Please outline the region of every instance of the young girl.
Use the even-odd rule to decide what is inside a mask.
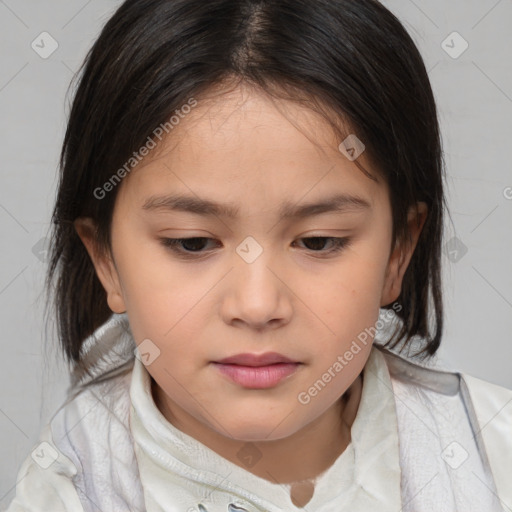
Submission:
[[[489,512],[512,510],[512,391],[456,372],[437,370],[425,362],[437,351],[442,338],[441,251],[445,204],[441,145],[435,103],[423,61],[401,23],[376,0],[126,0],[110,20],[87,56],[73,103],[63,147],[48,284],[54,295],[62,349],[73,369],[68,401],[56,413],[18,473],[16,496],[8,511],[268,512],[289,511]]]

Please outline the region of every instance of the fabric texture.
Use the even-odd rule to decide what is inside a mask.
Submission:
[[[271,512],[304,510],[310,512],[370,511],[439,512],[505,512],[512,506],[507,480],[512,479],[512,473],[502,474],[512,467],[512,421],[507,406],[512,404],[512,391],[452,372],[434,370],[410,362],[374,344],[365,366],[361,402],[351,430],[351,443],[329,468],[316,479],[314,495],[304,508],[296,507],[290,499],[290,486],[277,484],[258,477],[245,468],[232,463],[175,427],[163,417],[152,399],[150,376],[142,362],[134,356],[135,345],[125,314],[114,315],[84,344],[84,353],[93,369],[90,375],[76,372],[72,377],[69,397],[42,432],[39,442],[18,471],[16,495],[7,512],[39,511],[66,512],[130,511],[137,512]]]
[[[148,512],[197,510],[200,503],[209,512],[227,511],[230,504],[250,512],[274,512],[283,511],[298,512],[304,509],[295,506],[290,499],[290,485],[272,483],[225,459],[196,440],[180,431],[167,421],[152,401],[150,376],[138,358],[135,362],[131,389],[132,405],[132,428],[141,478]],[[365,368],[361,402],[351,430],[352,441],[334,463],[317,479],[313,496],[305,509],[321,512],[346,510],[355,511],[379,510],[384,512],[400,510],[400,475],[398,437],[394,400],[389,377],[383,355],[373,348]]]

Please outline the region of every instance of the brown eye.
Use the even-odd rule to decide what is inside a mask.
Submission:
[[[348,238],[326,237],[307,237],[301,239],[308,250],[313,252],[328,253],[338,252],[348,246],[350,239]],[[324,248],[329,241],[330,243],[327,249]]]
[[[175,239],[169,238],[162,238],[161,243],[166,247],[170,248],[171,250],[184,255],[189,254],[201,254],[207,251],[202,250],[204,249],[208,241],[214,240],[214,239],[203,237],[194,237],[190,238],[179,238]]]

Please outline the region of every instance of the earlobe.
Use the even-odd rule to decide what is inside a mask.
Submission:
[[[419,202],[408,210],[408,228],[409,238],[406,240],[398,240],[388,262],[381,298],[381,307],[388,305],[397,300],[401,293],[403,278],[411,260],[428,213],[428,208],[425,202]]]
[[[106,292],[108,305],[113,312],[118,313],[122,313],[126,311],[125,304],[120,285],[119,277],[115,266],[110,256],[100,249],[97,243],[97,231],[93,219],[86,217],[80,217],[75,220],[74,225],[76,231],[87,251],[93,264],[97,276]]]

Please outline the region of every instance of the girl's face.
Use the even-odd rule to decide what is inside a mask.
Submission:
[[[165,408],[182,430],[206,427],[225,437],[248,441],[274,440],[290,436],[329,411],[361,372],[371,349],[372,336],[367,334],[378,319],[379,307],[393,302],[399,295],[402,278],[421,227],[411,222],[413,245],[391,252],[392,218],[388,190],[381,177],[376,184],[337,148],[339,144],[323,118],[293,103],[280,102],[281,112],[263,96],[241,88],[210,103],[201,103],[179,122],[157,154],[150,155],[123,180],[116,200],[112,228],[112,260],[95,254],[85,232],[77,226],[94,262],[99,276],[107,292],[110,307],[117,313],[126,311],[137,345],[144,341],[144,360],[166,403]],[[219,360],[241,354],[261,355],[269,352],[278,353],[295,363],[251,370],[237,365],[218,365]],[[377,177],[363,154],[356,161]],[[166,239],[200,238],[170,246]],[[350,195],[359,198],[358,203],[342,200]]]

